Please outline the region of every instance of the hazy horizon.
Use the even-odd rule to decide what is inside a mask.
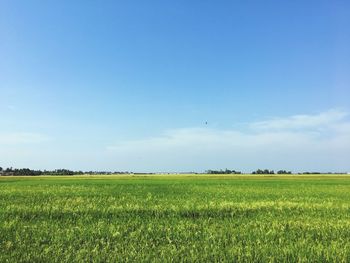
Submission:
[[[350,172],[350,3],[345,1],[242,2],[186,1],[167,2],[157,1],[106,1],[102,2],[70,1],[49,2],[35,1],[5,1],[0,2],[0,166],[37,169],[109,170],[113,171],[160,172],[204,171],[208,169],[233,169],[245,172],[266,168],[276,170],[338,172]]]

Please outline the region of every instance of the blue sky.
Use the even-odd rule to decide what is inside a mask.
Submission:
[[[62,168],[91,170],[174,171],[202,171],[206,169],[228,168],[249,171],[259,168],[302,170],[350,171],[350,118],[350,3],[346,1],[47,1],[14,1],[2,0],[0,6],[0,166],[26,167],[47,169]]]

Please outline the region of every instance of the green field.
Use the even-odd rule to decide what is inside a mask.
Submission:
[[[243,261],[248,262],[310,262],[350,262],[350,176],[270,176],[196,176],[150,176],[42,177],[0,177],[0,262],[139,262],[143,261],[162,262],[176,261],[221,262]]]

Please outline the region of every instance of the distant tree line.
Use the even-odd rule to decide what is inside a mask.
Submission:
[[[266,169],[262,170],[263,169],[259,169],[257,170],[252,172],[252,174],[275,174],[274,170],[270,170]],[[276,172],[278,173],[276,174],[290,174],[293,172],[284,170],[280,170]]]
[[[0,167],[0,173],[1,175],[20,176],[31,176],[50,175],[72,175],[83,174],[83,172],[81,171],[73,171],[66,169],[58,169],[50,171],[51,170],[34,170],[27,168],[20,168],[20,169],[9,167],[11,168],[2,169],[4,168]]]
[[[226,170],[219,169],[221,170],[207,170],[206,173],[209,174],[242,174],[242,172],[234,170],[224,169]],[[252,174],[275,174],[274,170],[263,169],[259,169],[257,170],[252,172]],[[276,172],[278,173],[276,174],[291,174],[291,171],[282,170],[280,170]]]
[[[10,167],[5,169],[1,167],[0,168],[0,175],[7,176],[30,176],[51,175],[61,175],[68,176],[72,175],[91,174],[89,175],[96,174],[106,175],[111,174],[128,174],[131,172],[116,172],[96,171],[90,171],[86,172],[80,171],[74,171],[66,169],[44,170],[34,170],[27,168],[23,168],[19,169]]]
[[[278,173],[276,174],[293,174],[291,173],[293,172],[284,170],[280,170],[276,172]]]
[[[292,171],[280,170],[275,173],[275,171],[273,170],[263,169],[259,169],[257,170],[252,172],[252,174],[292,174]],[[219,170],[207,170],[206,173],[209,174],[242,174],[242,172],[234,170],[224,169],[226,170],[221,169]],[[303,174],[307,174],[309,173],[305,173]]]
[[[274,174],[276,173],[272,170],[264,169],[265,170],[259,169],[257,170],[252,172],[252,174]]]
[[[222,169],[218,170],[207,170],[206,173],[209,174],[241,174],[241,172],[239,171],[231,170],[227,169],[223,170]]]
[[[107,171],[74,171],[66,169],[44,170],[34,170],[27,168],[23,168],[19,169],[10,167],[11,168],[4,168],[0,167],[0,175],[7,176],[30,176],[51,175],[56,176],[62,175],[66,176],[75,175],[80,175],[84,174],[89,175],[101,175],[124,174],[158,174],[156,173],[135,173],[127,171],[113,171],[115,172]],[[275,173],[275,170],[263,169],[258,169],[252,172],[255,176],[256,174],[260,175],[271,174],[292,174],[291,171],[284,170],[280,170]],[[207,170],[206,173],[209,174],[241,174],[243,172],[234,170],[226,169],[222,169],[218,170]],[[343,172],[300,172],[296,174],[305,175],[312,174],[347,174]],[[163,174],[168,174],[166,173],[160,173]],[[180,172],[176,174],[181,174]]]
[[[115,172],[109,171],[86,171],[81,173],[84,173],[82,174],[94,175],[98,174],[99,175],[104,175],[121,174],[133,174],[132,172],[126,171],[113,171]]]

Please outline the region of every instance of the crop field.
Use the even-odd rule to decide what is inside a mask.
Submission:
[[[203,262],[298,262],[350,262],[350,177],[344,176],[201,176],[165,176],[107,176],[45,177],[0,177],[0,262]]]

